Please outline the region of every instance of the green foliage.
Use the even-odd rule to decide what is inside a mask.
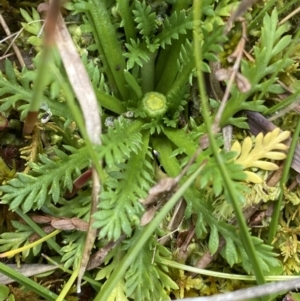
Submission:
[[[22,224],[16,221],[12,221],[12,224],[15,229],[15,232],[11,233],[4,233],[0,235],[0,252],[5,252],[11,250],[17,249],[21,246],[28,245],[30,242],[30,238],[34,233],[33,231],[28,225]],[[33,254],[36,255],[40,253],[41,249],[41,245],[36,245],[32,250]],[[21,253],[24,260],[29,254],[31,250],[26,250]]]
[[[224,34],[224,23],[238,2],[229,0],[204,0],[201,20],[193,21],[193,8],[189,1],[127,1],[128,9],[125,14],[121,1],[75,0],[65,5],[82,24],[71,31],[101,106],[102,126],[101,145],[93,146],[102,165],[100,201],[92,225],[99,232],[95,246],[117,243],[116,247],[109,251],[100,270],[95,278],[103,283],[111,281],[113,273],[130,254],[132,248],[149,228],[140,226],[143,214],[161,212],[167,202],[201,166],[201,172],[183,194],[185,209],[172,238],[168,224],[174,213],[170,212],[163,222],[156,225],[156,230],[134,258],[109,295],[109,300],[169,300],[171,290],[180,290],[180,295],[184,297],[184,289],[175,282],[186,276],[175,272],[160,262],[162,258],[175,258],[183,250],[179,245],[180,236],[187,226],[195,229],[194,243],[200,251],[186,255],[186,261],[192,262],[207,249],[218,258],[215,267],[225,269],[233,267],[251,274],[255,269],[243,241],[243,231],[228,221],[233,211],[233,202],[220,167],[225,167],[241,207],[247,206],[248,193],[255,183],[263,181],[257,169],[274,170],[279,166],[269,160],[283,160],[286,156],[279,151],[287,149],[282,142],[288,137],[287,132],[280,133],[278,129],[265,136],[260,135],[255,138],[245,137],[243,133],[238,132],[244,141],[234,143],[230,152],[223,151],[223,137],[215,136],[219,149],[219,158],[209,146],[195,157],[186,174],[179,178],[178,187],[165,187],[161,195],[157,194],[153,204],[144,206],[142,202],[162,178],[176,178],[198,150],[207,133],[200,110],[195,113],[195,119],[190,118],[191,108],[197,106],[199,92],[195,84],[195,48],[192,29],[199,40],[203,59],[200,65],[202,71],[210,73],[210,64],[219,60],[228,44]],[[69,84],[56,52],[54,62],[49,66],[48,85],[44,92],[41,110],[51,113],[51,122],[38,122],[35,135],[22,140],[23,155],[27,165],[26,172],[11,170],[3,163],[3,184],[0,188],[2,204],[8,204],[11,211],[20,210],[25,214],[37,210],[44,215],[55,217],[80,218],[88,222],[92,190],[90,177],[78,188],[76,182],[97,160],[91,160],[89,144],[83,140],[78,126],[81,120],[71,114],[65,92],[54,74],[59,74]],[[242,110],[265,111],[264,103],[271,102],[273,97],[285,91],[276,81],[280,73],[295,63],[291,58],[283,60],[283,52],[293,42],[287,25],[278,25],[278,15],[275,8],[270,15],[266,14],[260,27],[261,34],[253,49],[253,61],[248,56],[243,58],[240,72],[251,82],[251,89],[244,93],[233,85],[220,125],[231,124],[245,128],[245,118],[234,115]],[[0,74],[0,110],[7,116],[17,113],[19,119],[23,121],[33,94],[36,69],[20,71],[7,59],[4,72]],[[76,268],[80,263],[86,237],[86,233],[62,231],[59,242],[61,246],[60,261],[67,267]],[[265,236],[257,237],[251,229],[251,243],[262,271],[270,272],[280,265],[277,255],[265,241]],[[14,232],[2,233],[0,237],[0,253],[29,243],[33,230],[28,226],[13,220]],[[30,14],[23,9],[21,13],[26,22],[22,24],[31,44],[38,46],[40,23],[27,24],[40,18],[35,10]],[[171,242],[164,246],[158,242],[166,234]],[[283,252],[282,241],[285,237],[282,232],[276,248]],[[41,245],[33,248],[34,257],[40,253]],[[218,103],[211,107],[211,116],[215,116]],[[69,201],[68,194],[75,188],[79,189]],[[34,69],[39,63],[39,53],[34,60]],[[199,288],[199,279],[195,279],[193,289]],[[29,250],[23,253],[23,259],[29,258]],[[289,196],[295,206],[296,196]],[[39,152],[38,156],[27,155],[31,152]],[[223,238],[226,244],[219,250]],[[47,127],[56,134],[47,132]]]
[[[72,266],[76,267],[79,265],[81,258],[82,251],[84,247],[85,240],[85,236],[84,233],[80,232],[77,232],[73,233],[68,233],[64,236],[63,243],[66,245],[61,248],[61,252],[63,253],[61,260],[64,264],[65,267],[68,268]]]
[[[8,299],[9,293],[9,288],[4,285],[1,284],[0,287],[0,299],[1,301],[8,300],[7,297]],[[9,300],[13,300],[15,299],[11,299]]]
[[[125,287],[127,296],[135,300],[169,300],[168,292],[172,289],[177,289],[178,287],[176,283],[168,276],[169,268],[157,262],[160,257],[165,258],[170,257],[171,253],[164,247],[158,244],[154,240],[144,245],[143,249],[132,265],[126,273],[125,278]],[[143,282],[137,281],[141,278],[144,278]]]
[[[144,62],[146,62],[150,60],[147,49],[141,49],[141,44],[139,40],[135,41],[132,38],[131,40],[131,44],[125,43],[127,44],[125,44],[129,52],[125,53],[124,52],[124,57],[128,58],[127,63],[127,70],[129,70],[133,68],[135,64],[136,64],[141,67],[142,67]]]
[[[138,224],[142,211],[142,207],[138,200],[146,196],[152,182],[152,177],[153,169],[151,165],[148,161],[148,151],[149,133],[143,133],[142,148],[136,154],[132,154],[128,160],[127,164],[119,164],[118,168],[109,173],[111,177],[107,181],[108,184],[106,189],[101,194],[100,210],[95,214],[96,223],[95,221],[94,227],[100,228],[99,237],[106,237],[109,239],[117,240],[123,232],[124,233],[129,236],[131,236],[132,230],[132,226]],[[117,211],[119,215],[115,215]]]
[[[266,97],[266,93],[278,94],[283,93],[283,88],[276,83],[277,77],[272,77],[267,79],[267,75],[277,74],[293,64],[293,60],[288,58],[284,60],[281,58],[283,50],[291,44],[291,35],[285,35],[288,30],[288,26],[285,24],[278,26],[278,15],[276,9],[274,9],[271,15],[266,14],[263,20],[263,27],[262,25],[260,40],[258,45],[254,46],[254,63],[243,59],[241,67],[242,73],[250,81],[252,89],[248,92],[244,93],[240,92],[235,86],[231,91],[231,96],[223,114],[221,124],[224,125],[230,123],[236,126],[244,127],[243,123],[238,119],[235,120],[232,116],[242,110],[263,111],[267,108],[262,105],[264,101],[262,97]],[[253,100],[247,101],[251,96]],[[274,59],[279,57],[279,59]]]
[[[160,263],[160,258],[170,258],[171,254],[169,250],[156,242],[155,238],[146,243],[131,267],[126,272],[124,277],[115,288],[108,300],[128,300],[132,299],[137,300],[170,300],[168,293],[173,289],[177,289],[178,287],[176,283],[168,276],[169,271],[168,267]],[[125,243],[124,250],[116,248],[107,255],[106,262],[106,266],[98,272],[96,279],[100,280],[101,279],[110,277],[112,271],[117,268],[122,254],[134,241]],[[144,281],[138,281],[142,277]],[[117,298],[118,295],[120,299]]]
[[[144,38],[148,38],[152,36],[156,30],[157,29],[156,14],[153,12],[151,12],[151,6],[147,5],[144,0],[143,2],[135,2],[135,8],[132,12],[134,16],[134,20],[137,24],[137,28],[139,32],[143,37]]]
[[[129,158],[132,151],[136,154],[139,152],[142,146],[142,136],[138,129],[142,124],[138,121],[132,122],[120,117],[120,119],[116,120],[113,126],[108,128],[108,131],[106,135],[103,135],[102,140],[103,146],[100,146],[98,154],[99,152],[100,159],[105,159],[106,164],[109,166],[123,162],[125,158]]]
[[[28,109],[28,105],[32,98],[33,92],[31,84],[32,80],[34,80],[34,72],[28,70],[24,68],[21,73],[15,69],[10,61],[6,59],[5,64],[5,76],[0,76],[0,97],[3,96],[0,100],[1,103],[0,108],[1,111],[8,111],[14,109],[20,111],[23,120]],[[43,102],[41,108],[41,109],[45,111],[50,110],[52,115],[59,117],[63,115],[65,119],[70,123],[73,118],[69,111],[65,102],[59,102],[56,98],[55,100],[51,99],[49,94],[44,96]],[[51,95],[57,97],[57,93]],[[56,83],[53,85],[57,85],[57,81]]]
[[[201,176],[199,185],[199,189],[204,189],[210,186],[212,187],[212,190],[215,196],[219,196],[223,192],[224,188],[224,182],[220,173],[217,165],[215,161],[209,158]],[[226,164],[228,170],[232,177],[231,179],[235,182],[245,180],[246,176],[242,169],[242,166],[235,164],[232,160],[236,155],[232,152],[228,152],[226,153],[222,153],[223,164]],[[243,198],[242,194],[245,187],[241,182],[239,189],[237,189],[240,193],[239,198],[243,203]],[[189,170],[191,171],[194,169],[192,168]],[[226,194],[225,197],[226,199]]]
[[[162,32],[156,37],[159,39],[160,43],[163,48],[168,44],[171,44],[172,39],[178,39],[180,34],[186,34],[189,29],[190,31],[193,27],[192,16],[191,12],[187,15],[185,11],[183,10],[178,13],[176,11],[168,18],[166,18],[163,24],[163,28]]]
[[[4,203],[10,204],[10,208],[14,210],[20,206],[25,213],[33,209],[39,209],[47,202],[51,200],[55,203],[59,200],[61,193],[61,188],[71,191],[73,183],[73,178],[75,174],[78,176],[80,170],[87,166],[88,162],[88,158],[85,148],[78,150],[67,147],[67,150],[74,153],[69,156],[60,150],[56,150],[57,160],[51,160],[44,155],[40,155],[40,159],[41,163],[32,163],[31,166],[34,176],[22,173],[18,173],[17,177],[11,180],[6,186],[2,186],[1,189],[5,194],[2,199]]]

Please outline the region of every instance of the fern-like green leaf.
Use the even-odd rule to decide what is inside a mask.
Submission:
[[[135,10],[132,11],[135,17],[134,20],[137,24],[137,30],[138,28],[140,34],[144,37],[149,37],[156,31],[157,27],[156,16],[155,12],[151,12],[151,6],[147,5],[144,0],[143,1],[143,2],[136,1],[135,4]]]
[[[156,243],[153,238],[152,240],[144,245],[143,248],[130,267],[125,276],[126,281],[125,283],[127,296],[128,296],[134,300],[139,300],[143,301],[150,300],[170,300],[168,292],[172,289],[178,289],[177,284],[166,274],[167,268],[160,265],[157,261],[160,257],[164,257],[166,252],[170,254],[166,248]]]
[[[219,244],[219,235],[217,227],[213,224],[210,227],[210,232],[209,241],[208,245],[210,253],[213,255],[214,255],[218,248]]]
[[[194,29],[193,28],[192,14],[191,13],[187,15],[185,11],[186,10],[181,10],[178,14],[176,11],[169,17],[164,20],[162,32],[157,35],[157,37],[160,41],[161,46],[164,48],[167,44],[171,44],[171,40],[174,39],[178,39],[180,34],[186,34],[188,30]]]
[[[227,38],[222,35],[223,29],[224,31],[223,26],[218,25],[214,23],[213,25],[212,23],[212,31],[208,31],[204,26],[201,27],[203,36],[203,44],[202,48],[203,56],[206,60],[210,61],[217,61],[218,59],[216,55],[217,54],[221,52],[223,50],[221,44],[225,42]]]
[[[110,295],[108,299],[108,301],[128,301],[128,298],[126,297],[125,290],[125,285],[124,280],[120,280],[116,286],[115,286]]]
[[[141,148],[142,140],[141,135],[139,132],[142,122],[138,121],[131,122],[122,117],[120,117],[114,122],[114,126],[108,128],[108,132],[102,136],[102,141],[103,145],[97,148],[100,159],[104,158],[107,165],[110,166],[120,163],[130,156],[131,152],[138,153]]]
[[[55,151],[58,157],[58,161],[51,160],[44,155],[40,155],[41,163],[32,163],[31,165],[34,176],[22,173],[18,173],[16,178],[12,179],[5,185],[0,188],[3,193],[2,202],[9,205],[12,210],[16,210],[20,205],[24,213],[32,209],[40,209],[46,201],[52,200],[55,204],[58,201],[61,194],[62,187],[69,189],[71,191],[73,185],[72,180],[74,176],[78,176],[82,169],[88,166],[88,155],[85,148],[77,150],[73,149],[74,153],[69,156],[63,152],[58,150]]]
[[[142,206],[138,200],[146,196],[152,182],[149,173],[153,173],[152,166],[147,163],[147,158],[149,137],[149,133],[147,131],[143,136],[143,145],[141,150],[137,153],[130,156],[126,165],[124,164],[118,174],[122,175],[121,180],[111,179],[107,184],[111,187],[107,187],[107,190],[102,192],[99,210],[95,215],[95,222],[94,226],[101,229],[99,233],[100,237],[106,237],[110,240],[117,240],[123,232],[130,237],[132,230],[132,226],[138,222],[143,210]]]
[[[2,233],[0,236],[0,252],[4,252],[16,249],[22,246],[28,245],[30,242],[30,238],[34,233],[34,232],[28,225],[24,224],[22,224],[16,221],[12,221],[12,226],[13,226],[15,230],[14,232],[10,232]],[[41,249],[41,244],[40,244],[36,246],[35,246],[31,249],[34,255],[40,254],[39,253]],[[30,251],[30,249],[29,249],[22,252],[22,256],[23,260],[29,255]]]
[[[33,90],[31,89],[30,82],[35,79],[35,73],[31,71],[24,68],[20,74],[17,70],[15,70],[12,64],[9,60],[6,60],[5,67],[5,73],[6,77],[0,73],[0,111],[6,111],[12,109],[18,109],[21,113],[21,117],[26,116],[26,113],[33,94]],[[56,99],[52,99],[44,95],[42,109],[45,107],[51,111],[52,115],[60,117],[63,116],[67,121],[73,120],[71,113],[67,106],[66,102],[60,102]]]
[[[124,252],[121,248],[121,246],[117,246],[109,252],[105,258],[105,262],[103,262],[107,265],[103,267],[97,274],[95,278],[95,280],[101,280],[105,278],[108,279],[113,270],[118,268],[119,263],[121,259],[124,254]],[[128,301],[128,299],[126,296],[125,286],[124,279],[121,279],[115,287],[113,291],[111,293],[108,299],[108,300],[113,301]]]
[[[132,39],[131,40],[131,44],[125,43],[126,47],[129,51],[123,54],[128,60],[127,61],[127,70],[129,70],[133,68],[135,64],[139,65],[141,67],[143,66],[144,62],[148,62],[150,60],[149,55],[149,50],[142,47],[140,42],[139,39],[136,41]]]
[[[40,16],[36,9],[34,8],[32,8],[32,16],[26,11],[24,9],[20,8],[20,13],[27,23],[21,23],[24,29],[28,32],[36,36],[41,33],[40,32],[42,27],[41,21],[42,21]]]
[[[212,158],[208,158],[208,162],[204,168],[200,178],[199,189],[203,189],[211,185],[213,191],[216,196],[219,196],[224,190],[224,182],[221,175],[215,159]],[[226,153],[222,153],[222,156],[227,169],[230,174],[232,179],[237,186],[237,190],[240,194],[239,199],[243,200],[243,192],[245,189],[245,185],[241,181],[246,179],[246,176],[244,172],[242,167],[236,162],[231,162],[236,153],[230,152]],[[191,171],[196,167],[196,163],[192,168]]]
[[[81,260],[81,258],[82,252],[85,244],[86,236],[84,233],[78,231],[73,233],[68,233],[68,234],[64,236],[63,243],[66,245],[61,248],[61,252],[63,253],[61,260],[64,264],[65,267],[68,268],[71,266],[77,267]]]
[[[178,72],[181,72],[183,68],[184,64],[185,66],[193,56],[193,47],[191,42],[190,42],[187,38],[185,43],[181,45],[181,48],[178,59],[177,60],[177,64]]]
[[[230,119],[233,115],[242,110],[261,111],[267,109],[261,104],[264,103],[260,100],[245,101],[254,93],[263,91],[266,92],[279,93],[283,92],[274,86],[273,85],[278,78],[264,80],[266,76],[271,75],[276,72],[279,72],[285,69],[294,63],[294,60],[288,58],[283,61],[280,55],[284,49],[290,45],[291,41],[291,37],[287,35],[284,35],[288,28],[285,24],[278,26],[278,16],[276,8],[274,9],[271,15],[265,14],[263,21],[263,26],[261,32],[260,42],[254,47],[254,55],[255,63],[243,59],[241,65],[242,74],[248,79],[251,84],[252,89],[246,93],[242,93],[234,86],[231,91],[231,96],[224,111],[221,122],[222,126],[226,124],[231,123]],[[278,69],[280,65],[280,71]]]

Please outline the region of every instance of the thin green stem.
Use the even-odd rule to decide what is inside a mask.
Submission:
[[[46,237],[47,235],[30,217],[26,214],[24,214],[19,208],[15,210],[17,211],[16,212],[22,219],[23,220],[41,237]],[[61,247],[51,238],[46,241],[50,248],[51,248],[57,252],[58,254],[62,255],[61,251]]]
[[[148,225],[144,229],[141,233],[137,233],[137,237],[132,239],[138,243],[132,245],[118,266],[118,269],[114,270],[106,282],[103,286],[102,289],[95,298],[94,301],[106,301],[115,287],[116,285],[123,276],[127,269],[140,251],[144,245],[163,220],[168,213],[174,206],[182,196],[185,192],[195,180],[202,170],[204,165],[203,163],[186,181],[171,198],[163,207],[162,209]]]
[[[25,287],[30,291],[35,292],[38,296],[42,297],[47,300],[52,301],[56,301],[58,296],[54,293],[47,289],[41,285],[18,272],[6,265],[1,262],[0,263],[0,272],[14,280],[19,284]]]
[[[63,301],[65,297],[68,293],[75,281],[78,275],[80,267],[80,265],[78,265],[78,266],[73,272],[71,276],[68,280],[66,284],[64,286],[61,292],[57,298],[56,301]]]
[[[260,11],[258,15],[255,18],[248,26],[248,31],[252,30],[256,25],[257,27],[257,23],[261,21],[261,20],[265,15],[270,8],[273,7],[276,2],[276,0],[269,0],[263,8],[264,9],[258,10]]]
[[[95,93],[97,97],[98,103],[100,106],[113,112],[121,115],[123,113],[127,110],[126,109],[123,105],[121,101],[117,98],[111,95],[110,95],[99,89],[95,89]]]
[[[286,184],[288,180],[290,169],[293,159],[296,147],[298,143],[298,141],[300,134],[300,119],[299,119],[294,133],[285,163],[282,175],[280,182],[280,187],[281,189],[279,197],[274,207],[274,212],[273,212],[269,230],[268,243],[271,245],[276,234],[278,223],[280,213],[282,209],[282,203],[284,195],[284,191],[286,187]]]
[[[128,92],[126,88],[126,84],[122,70],[125,70],[126,66],[125,63],[125,59],[123,55],[121,47],[117,39],[116,31],[114,26],[111,21],[109,13],[106,6],[106,1],[100,0],[90,0],[89,5],[90,9],[90,13],[94,23],[98,38],[101,44],[103,50],[103,54],[107,60],[111,73],[112,73],[119,92],[123,100],[127,100]]]
[[[53,265],[57,266],[60,269],[66,273],[71,274],[74,272],[70,270],[59,264],[55,261],[46,255],[44,254],[42,254],[43,257]],[[89,277],[85,276],[83,276],[83,279],[88,282],[95,287],[98,287],[96,288],[100,289],[102,285],[97,281]]]
[[[181,270],[183,270],[201,275],[204,275],[212,277],[227,279],[233,280],[250,281],[254,281],[256,280],[255,276],[249,275],[240,275],[231,273],[227,273],[212,271],[213,270],[202,269],[186,265],[173,261],[162,258],[159,258],[158,261],[163,264],[167,266]],[[277,276],[265,276],[265,280],[268,281],[282,281],[286,280],[299,279],[299,276],[275,275]]]
[[[31,102],[30,102],[28,111],[39,111],[40,106],[43,98],[43,93],[47,82],[49,65],[51,62],[52,55],[51,50],[51,48],[47,47],[45,47],[42,52],[38,64],[36,78],[33,90],[33,93]]]
[[[52,237],[55,236],[61,232],[61,230],[55,230],[49,234],[27,245],[22,246],[22,247],[5,252],[0,254],[0,258],[7,257],[12,257],[16,255],[17,254],[30,249],[46,241]]]
[[[88,136],[83,119],[82,114],[80,110],[75,102],[73,94],[71,89],[68,83],[67,84],[61,74],[56,70],[58,69],[53,68],[53,72],[57,78],[58,82],[60,83],[63,90],[65,94],[66,99],[68,103],[69,108],[83,137],[87,147],[88,152],[95,167],[102,183],[104,182],[105,176],[105,175],[102,168],[96,151],[93,145]]]
[[[24,122],[23,132],[23,136],[31,134],[37,119],[38,113],[41,103],[43,99],[43,94],[45,87],[47,83],[49,65],[52,57],[51,52],[51,48],[45,46],[41,54],[38,67],[34,85],[32,98],[30,102],[27,116]]]
[[[95,42],[97,46],[99,57],[103,66],[103,71],[105,74],[107,78],[107,82],[109,83],[111,91],[116,95],[120,94],[119,93],[115,80],[108,63],[106,56],[104,55],[104,51],[99,39],[96,29],[96,24],[94,24],[94,21],[89,11],[86,11],[86,14],[88,22],[91,26],[92,30],[91,31],[95,40]]]
[[[136,29],[133,19],[132,10],[130,9],[129,0],[117,0],[118,9],[120,14],[122,18],[124,29],[125,30],[126,42],[129,43],[131,39],[136,40],[136,32],[135,27]]]
[[[278,15],[282,14],[286,14],[286,13],[293,5],[297,4],[298,7],[299,1],[300,0],[291,0],[293,1],[288,1],[284,2],[284,6],[280,9],[278,11]]]
[[[265,111],[264,114],[264,115],[268,115],[276,113],[276,112],[288,107],[288,106],[293,104],[295,102],[299,102],[300,89],[299,89],[292,94],[283,100],[273,106]]]
[[[165,94],[171,88],[174,81],[177,75],[178,71],[178,67],[176,62],[179,56],[181,48],[187,37],[186,35],[180,35],[178,40],[174,40],[172,43],[172,46],[166,47],[166,49],[160,50],[161,52],[159,56],[159,61],[156,68],[156,81],[158,82],[155,90],[161,93]]]
[[[209,138],[210,144],[212,150],[221,174],[224,181],[224,185],[228,192],[231,199],[232,206],[233,206],[240,230],[240,237],[252,265],[253,269],[257,282],[257,283],[261,284],[265,283],[264,276],[262,272],[261,267],[257,258],[256,252],[249,233],[245,219],[243,215],[239,201],[236,196],[236,192],[229,174],[223,161],[220,155],[212,130],[212,124],[209,116],[209,112],[208,99],[206,94],[203,74],[201,71],[201,66],[202,58],[201,47],[199,39],[197,32],[200,28],[194,28],[194,42],[197,72],[198,81],[200,92],[202,104],[202,113],[206,127],[207,133]],[[194,0],[194,11],[195,25],[200,18],[201,20],[201,15],[202,1],[198,0]]]
[[[144,94],[148,92],[150,92],[154,90],[154,86],[155,66],[155,60],[157,55],[157,51],[153,52],[149,52],[149,58],[150,58],[148,62],[144,62],[143,66],[141,69],[141,76],[142,80],[141,87]]]

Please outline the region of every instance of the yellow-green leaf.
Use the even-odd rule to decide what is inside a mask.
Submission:
[[[245,171],[246,175],[247,175],[247,179],[246,179],[247,181],[252,183],[259,184],[263,182],[262,178],[255,173],[253,172]]]
[[[277,170],[278,166],[274,163],[266,160],[283,160],[286,158],[286,154],[284,152],[280,152],[288,149],[287,145],[283,143],[290,135],[290,131],[283,131],[282,133],[278,127],[271,132],[267,133],[264,137],[263,133],[259,133],[254,140],[247,136],[241,144],[237,141],[232,145],[231,150],[237,153],[235,163],[242,165],[244,169],[253,168],[253,167],[271,171],[272,170]],[[247,181],[255,183],[261,183],[262,181],[260,177],[256,176],[254,172],[247,172]]]

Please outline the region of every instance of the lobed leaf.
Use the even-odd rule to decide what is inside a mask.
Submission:
[[[271,132],[267,133],[265,136],[260,132],[253,141],[250,137],[246,137],[243,142],[242,145],[237,141],[232,145],[231,150],[236,152],[236,156],[235,163],[241,165],[245,169],[254,167],[266,170],[275,170],[279,167],[274,163],[262,160],[260,159],[282,160],[286,158],[285,153],[277,151],[280,150],[284,151],[288,149],[287,145],[283,143],[289,137],[290,133],[289,131],[280,132],[280,128],[276,128]],[[247,171],[248,181],[255,183],[261,183],[262,179],[259,181],[258,177],[251,172],[252,171]]]
[[[178,289],[177,285],[166,273],[168,269],[157,262],[158,258],[165,257],[166,250],[170,254],[165,247],[158,244],[152,239],[151,241],[145,244],[139,254],[131,265],[125,276],[126,295],[135,300],[169,300],[169,297],[167,293],[170,289]],[[143,282],[139,280],[143,278]],[[155,244],[156,248],[153,248]]]
[[[11,210],[15,210],[20,206],[25,213],[32,209],[40,209],[46,201],[57,202],[62,192],[67,188],[71,191],[72,185],[70,178],[78,174],[78,171],[89,165],[88,156],[85,147],[72,154],[66,158],[63,152],[55,151],[58,156],[62,153],[60,160],[55,161],[48,158],[44,155],[40,155],[41,161],[46,164],[36,163],[32,163],[31,165],[34,176],[22,173],[18,173],[16,178],[8,181],[6,185],[0,187],[0,192],[1,190],[4,194],[1,201],[5,204],[9,204]],[[69,184],[66,188],[64,184]]]
[[[102,146],[97,147],[98,152],[100,159],[104,159],[108,166],[113,166],[114,164],[118,164],[122,162],[129,157],[132,152],[138,153],[141,148],[142,140],[142,136],[139,132],[141,122],[137,121],[131,122],[122,117],[121,117],[114,121],[114,126],[108,128],[108,132],[102,136]]]
[[[128,160],[126,165],[121,165],[118,171],[118,180],[114,179],[108,180],[106,189],[101,194],[101,201],[99,206],[99,210],[95,215],[95,220],[94,227],[100,228],[99,235],[101,238],[106,237],[110,240],[117,240],[123,232],[128,236],[130,236],[132,232],[132,226],[138,222],[143,210],[142,206],[138,200],[145,197],[152,184],[153,174],[153,167],[148,165],[147,164],[148,149],[149,137],[149,132],[145,132],[142,139],[142,147],[137,153],[133,153]],[[120,173],[122,173],[123,177],[120,177]]]
[[[165,18],[163,25],[163,28],[162,32],[157,35],[157,37],[160,41],[161,46],[164,48],[167,44],[171,44],[171,40],[174,39],[178,39],[180,34],[186,34],[188,30],[194,29],[193,28],[192,14],[191,13],[187,15],[185,11],[186,10],[181,10],[178,14],[176,10],[170,17]]]
[[[135,4],[135,10],[132,11],[133,15],[135,16],[134,20],[137,24],[137,28],[142,36],[146,38],[150,36],[154,33],[157,28],[156,15],[154,12],[151,12],[151,6],[146,4],[144,0],[141,2],[136,1]]]

